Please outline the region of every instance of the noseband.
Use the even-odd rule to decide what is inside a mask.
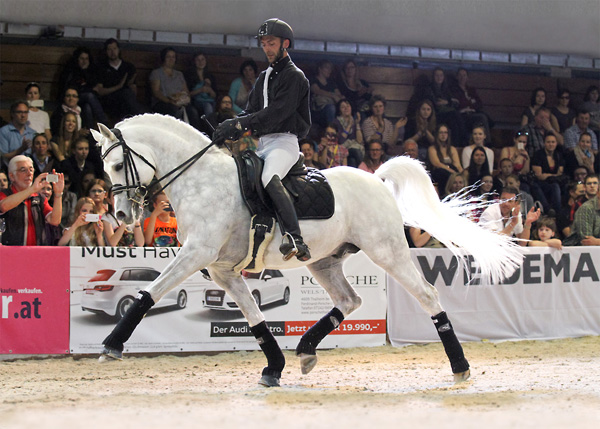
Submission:
[[[131,148],[125,141],[120,130],[116,128],[110,131],[117,137],[118,141],[108,148],[102,156],[103,161],[114,148],[121,147],[123,151],[123,165],[126,183],[125,185],[116,185],[111,188],[114,195],[126,192],[128,200],[142,207],[146,198],[150,194],[150,199],[165,189],[176,179],[195,163],[199,159],[204,155],[209,148],[216,143],[213,141],[200,151],[160,178],[152,186],[146,186],[141,183],[136,165],[133,159],[133,154],[155,171],[156,167],[149,162],[146,158]],[[161,184],[162,181],[175,173],[179,173],[173,177],[164,185]]]

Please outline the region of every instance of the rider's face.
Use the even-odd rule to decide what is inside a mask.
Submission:
[[[275,62],[279,59],[280,52],[282,45],[282,39],[278,37],[272,36],[261,36],[261,47],[267,58],[269,64],[273,64]]]

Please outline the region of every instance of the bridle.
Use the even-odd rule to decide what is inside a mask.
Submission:
[[[114,196],[127,191],[127,199],[133,203],[142,207],[147,196],[150,194],[150,199],[165,189],[206,153],[208,149],[217,142],[213,141],[200,151],[158,179],[152,184],[148,186],[141,184],[138,171],[135,163],[133,159],[133,154],[155,171],[156,167],[151,163],[142,155],[130,147],[125,141],[120,130],[116,128],[111,130],[118,141],[108,148],[102,156],[103,161],[114,148],[121,147],[123,151],[123,166],[125,174],[126,185],[117,184],[112,187],[112,191]],[[178,173],[168,181],[165,185],[161,185],[162,181],[175,173]]]

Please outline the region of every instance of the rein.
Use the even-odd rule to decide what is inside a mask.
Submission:
[[[136,156],[156,172],[156,167],[149,162],[146,158],[128,146],[124,139],[120,130],[115,128],[110,131],[117,137],[118,141],[108,148],[102,156],[103,161],[114,148],[121,147],[123,151],[123,166],[125,173],[126,185],[114,185],[112,189],[114,195],[127,191],[128,200],[142,206],[147,195],[152,191],[150,198],[163,191],[175,180],[180,176],[208,151],[208,149],[216,143],[213,141],[200,151],[161,177],[152,185],[148,187],[140,183],[139,175],[132,155]],[[174,174],[178,173],[168,181],[165,185],[161,185],[161,181]],[[157,186],[160,188],[155,191],[152,190]],[[133,195],[129,192],[133,189]]]

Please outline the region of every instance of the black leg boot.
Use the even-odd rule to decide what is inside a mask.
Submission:
[[[283,259],[287,261],[294,256],[301,261],[308,261],[311,257],[308,246],[303,241],[295,209],[291,198],[282,183],[280,178],[275,175],[267,185],[265,189],[273,203],[284,239],[287,237],[288,241],[281,244],[279,250],[283,255]]]

